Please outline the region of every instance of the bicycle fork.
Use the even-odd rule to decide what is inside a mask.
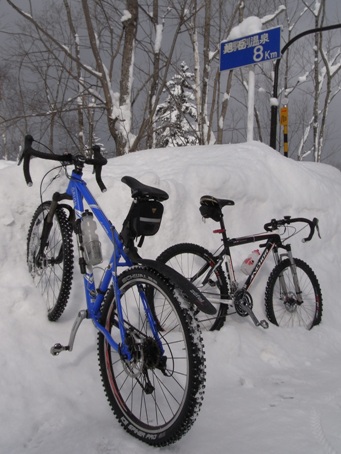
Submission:
[[[292,255],[291,246],[287,244],[286,249],[287,253],[283,254],[289,259],[290,264],[290,268],[295,291],[295,303],[300,305],[303,303],[302,296],[302,291],[300,287],[297,272],[297,268],[294,259]],[[290,296],[285,279],[283,272],[279,276],[280,287],[282,295],[285,297],[284,302],[289,302]],[[280,263],[282,260],[278,255],[277,251],[274,252],[275,258],[276,263]]]

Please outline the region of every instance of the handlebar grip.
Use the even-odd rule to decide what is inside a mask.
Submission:
[[[311,240],[314,234],[316,228],[318,232],[318,236],[320,237],[318,225],[319,220],[317,219],[319,218],[313,218],[313,220],[308,222],[308,223],[310,227],[310,232],[307,238],[302,239],[303,244],[304,243],[307,242]]]
[[[30,174],[29,168],[30,160],[30,155],[28,154],[24,156],[24,159],[23,168],[25,180],[28,186],[31,187],[33,184]]]
[[[62,163],[64,162],[75,163],[77,158],[71,154],[58,155],[50,154],[38,151],[32,148],[32,143],[35,141],[31,135],[25,135],[24,149],[18,163],[19,166],[23,160],[24,161],[23,166],[24,175],[26,182],[28,186],[32,186],[33,183],[30,174],[30,160],[31,156],[33,156],[48,160],[58,161]],[[96,144],[93,148],[94,155],[94,159],[87,159],[83,162],[94,166],[94,170],[97,182],[102,192],[104,192],[107,190],[102,180],[101,175],[102,166],[107,164],[107,159],[103,157],[100,151],[100,147]]]
[[[19,166],[22,160],[24,160],[23,167],[24,175],[26,182],[28,186],[32,186],[33,183],[30,174],[30,167],[29,169],[31,155],[29,152],[32,146],[32,144],[34,140],[32,136],[31,135],[27,135],[25,136],[24,149],[22,155],[18,163]]]

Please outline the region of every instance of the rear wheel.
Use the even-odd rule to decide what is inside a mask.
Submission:
[[[302,326],[309,330],[321,322],[322,314],[322,296],[320,286],[316,276],[311,268],[303,261],[299,259],[294,259],[296,264],[297,276],[302,298],[302,303],[298,301],[295,289],[292,271],[288,258],[277,265],[273,270],[267,282],[265,297],[265,309],[269,321],[278,326],[285,327],[291,327]]]
[[[166,446],[180,439],[190,428],[198,415],[203,399],[205,383],[205,360],[200,329],[194,315],[185,302],[178,299],[171,284],[155,271],[141,267],[135,267],[122,273],[119,278],[119,286],[121,294],[121,306],[127,335],[126,342],[133,357],[129,360],[120,347],[119,352],[112,348],[101,332],[98,336],[98,352],[100,369],[104,388],[112,410],[125,430],[135,437],[153,446]],[[120,337],[118,324],[117,307],[113,289],[106,296],[102,313],[102,324],[118,344]],[[147,296],[147,314],[143,302],[147,294],[153,295],[153,311],[149,310],[148,300]],[[153,335],[148,317],[151,313],[158,332],[159,340]]]
[[[53,223],[44,250],[40,252],[40,243],[45,219],[50,209],[51,202],[45,202],[39,206],[33,216],[29,229],[27,240],[27,262],[29,271],[35,284],[40,290],[46,305],[48,318],[50,321],[57,321],[63,312],[68,301],[71,289],[73,272],[73,256],[72,228],[62,207],[58,207],[53,218]]]
[[[217,267],[211,275],[207,283],[203,284],[202,283],[207,275],[216,265],[216,261],[213,255],[207,250],[199,245],[188,243],[182,243],[170,247],[163,252],[157,259],[174,269],[193,283],[211,303],[215,305],[217,312],[213,317],[199,311],[196,315],[203,330],[219,330],[224,324],[228,310],[228,306],[219,302],[224,296],[227,297],[228,289],[225,276],[221,267]]]

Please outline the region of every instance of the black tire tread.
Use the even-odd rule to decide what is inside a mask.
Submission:
[[[62,282],[59,294],[53,307],[48,311],[47,316],[50,321],[57,321],[65,310],[70,295],[72,284],[74,260],[74,251],[72,237],[72,227],[63,208],[58,206],[55,215],[60,228],[62,237],[64,254],[64,258]],[[50,201],[42,203],[36,210],[29,227],[27,239],[27,263],[29,260],[30,243],[33,230],[38,217],[44,210],[48,210],[51,203]]]
[[[192,311],[186,303],[180,302],[174,288],[171,283],[154,270],[139,266],[132,268],[139,273],[144,272],[152,273],[153,279],[165,286],[180,309],[187,331],[189,342],[187,342],[187,346],[191,363],[190,368],[192,371],[192,378],[190,382],[190,389],[186,404],[178,420],[174,423],[172,427],[167,429],[162,437],[155,440],[149,439],[139,436],[137,432],[130,429],[122,421],[121,409],[117,411],[117,406],[114,395],[110,387],[105,369],[104,350],[103,346],[105,341],[102,333],[98,332],[98,355],[99,365],[102,381],[107,398],[111,408],[117,419],[121,425],[128,433],[152,446],[159,447],[163,447],[174,443],[184,436],[192,426],[196,419],[202,405],[204,395],[206,376],[206,369],[203,342],[199,325]],[[108,292],[103,303],[102,318],[102,324],[105,323],[107,313],[114,297],[112,287]],[[128,274],[133,270],[129,269],[120,274],[120,282]]]
[[[289,267],[290,265],[289,259],[285,259],[277,265],[275,267],[272,271],[268,279],[265,292],[265,307],[266,315],[269,321],[275,325],[279,326],[275,314],[273,303],[273,290],[276,282],[280,274],[284,269]],[[320,323],[322,319],[323,305],[322,294],[319,282],[314,272],[311,268],[307,263],[300,259],[294,258],[297,267],[301,269],[308,277],[314,289],[315,295],[317,300],[316,304],[316,308],[314,320],[310,328],[311,329]]]

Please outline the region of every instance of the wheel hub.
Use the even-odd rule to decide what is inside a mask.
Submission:
[[[123,358],[122,358],[125,369],[128,375],[136,378],[137,377],[145,374],[148,369],[154,369],[161,366],[164,367],[160,350],[155,339],[148,337],[143,339],[137,332],[128,332],[126,341],[133,358],[129,361]]]
[[[288,295],[284,303],[285,306],[287,311],[292,313],[296,311],[298,303],[296,298],[294,294],[292,293]]]

